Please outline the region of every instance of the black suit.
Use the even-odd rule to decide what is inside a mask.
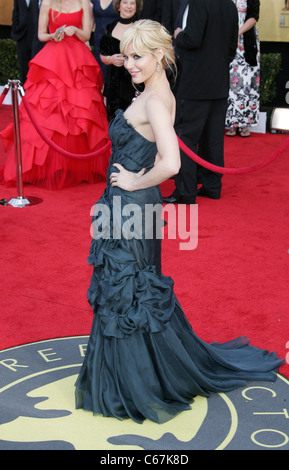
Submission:
[[[232,0],[189,0],[189,8],[186,27],[176,38],[176,49],[180,54],[182,65],[182,70],[176,95],[177,100],[176,131],[179,136],[190,149],[208,161],[218,166],[224,166],[224,157],[223,152],[225,120],[229,87],[229,64],[235,55],[238,37],[238,16],[236,7]],[[181,151],[182,163],[180,173],[175,177],[176,187],[175,195],[182,195],[185,202],[194,202],[197,192],[197,165]],[[204,189],[209,193],[210,197],[219,198],[221,191],[221,175],[202,169],[201,174],[201,180]]]
[[[181,0],[166,0],[163,2],[162,11],[162,15],[161,22],[172,35],[174,31],[176,26],[176,21],[178,14],[179,9],[181,2]]]
[[[44,42],[39,41],[38,36],[38,22],[40,6],[42,0],[30,0],[30,5],[32,9],[33,23],[33,30],[34,32],[32,44],[32,57],[34,57],[42,48],[45,44]]]
[[[161,22],[162,9],[162,5],[163,1],[166,2],[166,0],[143,0],[143,7],[141,15],[140,14],[141,19],[149,19]]]
[[[27,6],[26,0],[14,0],[14,4],[12,16],[12,21],[11,38],[17,43],[16,46],[17,53],[20,71],[20,76],[22,84],[25,82],[28,71],[28,66],[29,62],[36,52],[36,47],[34,48],[34,43],[36,44],[38,40],[34,35],[37,34],[38,20],[38,0],[30,0],[29,6]]]

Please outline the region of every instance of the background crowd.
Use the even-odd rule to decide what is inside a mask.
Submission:
[[[75,11],[85,4],[90,4],[91,26],[88,43],[102,73],[103,83],[101,90],[104,101],[108,122],[113,118],[117,109],[126,109],[134,98],[136,92],[141,92],[141,86],[137,91],[132,84],[130,76],[123,66],[123,58],[118,49],[122,33],[137,19],[151,19],[162,23],[173,36],[178,68],[178,76],[173,88],[177,103],[176,120],[175,124],[178,135],[191,150],[210,162],[220,167],[224,166],[223,140],[225,127],[227,136],[234,137],[238,133],[243,137],[250,137],[249,126],[258,125],[259,105],[260,57],[259,39],[256,24],[259,17],[260,0],[90,0],[15,0],[12,21],[12,38],[16,41],[22,84],[26,82],[30,62],[45,45],[46,40],[39,41],[38,21],[39,11],[42,3],[67,13]],[[196,197],[201,196],[217,199],[221,197],[222,175],[201,168],[181,151],[182,167],[175,179],[176,190],[164,201],[170,203],[195,203]],[[47,18],[46,27],[50,24]]]

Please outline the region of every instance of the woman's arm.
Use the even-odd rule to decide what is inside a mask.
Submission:
[[[112,42],[111,35],[113,30],[114,30],[118,20],[116,20],[111,23],[107,24],[103,31],[103,35],[100,40],[100,58],[102,62],[106,65],[113,65],[117,67],[120,67],[124,65],[124,58],[122,54],[118,53],[114,53],[114,48],[111,42]]]
[[[254,27],[257,22],[259,18],[260,2],[260,0],[248,0],[247,3],[247,7],[246,20],[239,30],[239,35],[243,34],[248,31],[253,27]]]
[[[124,65],[124,59],[123,55],[119,53],[120,54],[116,54],[104,56],[105,55],[100,54],[100,58],[102,62],[106,65],[113,65],[117,67],[120,67]]]
[[[38,27],[38,39],[42,42],[46,42],[55,39],[53,34],[49,34],[48,32],[49,18],[50,0],[43,0],[41,6],[39,14]]]
[[[257,22],[255,18],[248,18],[250,19],[246,20],[244,24],[240,27],[239,31],[239,35],[243,34],[252,28]]]
[[[155,136],[158,153],[154,167],[144,175],[145,169],[143,169],[138,173],[133,173],[126,170],[119,163],[113,164],[119,171],[119,173],[115,172],[111,173],[110,179],[112,186],[117,186],[127,191],[134,191],[155,186],[177,174],[180,168],[180,155],[178,142],[170,112],[168,108],[158,96],[152,96],[148,101],[146,105],[146,110],[147,118]]]

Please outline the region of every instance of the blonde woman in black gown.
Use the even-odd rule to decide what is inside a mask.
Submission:
[[[174,130],[175,100],[166,77],[166,69],[174,63],[170,34],[158,23],[148,20],[136,22],[124,33],[121,43],[121,50],[124,55],[126,68],[135,84],[145,83],[144,91],[125,112],[119,111],[110,125],[110,135],[112,142],[112,152],[107,178],[107,186],[102,196],[95,206],[95,214],[93,220],[94,233],[88,262],[94,267],[88,294],[88,298],[94,312],[94,318],[86,356],[76,383],[76,407],[91,411],[95,414],[123,419],[128,417],[140,423],[145,419],[161,423],[173,418],[180,411],[189,409],[195,395],[207,396],[212,392],[226,392],[245,384],[247,380],[276,380],[275,372],[283,361],[275,355],[251,346],[247,337],[241,337],[223,344],[215,343],[209,345],[196,336],[186,318],[174,293],[172,278],[162,275],[160,261],[161,241],[157,236],[153,239],[146,238],[146,227],[142,224],[137,236],[131,239],[125,228],[127,219],[125,210],[128,204],[134,204],[143,215],[147,204],[163,204],[158,184],[180,171],[180,159],[178,141]],[[99,221],[106,231],[98,237]],[[119,204],[118,211],[114,206],[117,200]]]

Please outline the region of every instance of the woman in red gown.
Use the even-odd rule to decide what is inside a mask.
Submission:
[[[101,69],[86,44],[90,37],[92,22],[90,0],[43,0],[39,17],[39,40],[46,42],[45,47],[30,61],[29,72],[24,86],[26,99],[37,123],[45,135],[59,147],[75,155],[71,158],[57,151],[46,143],[35,129],[22,102],[19,107],[21,140],[23,181],[50,189],[59,189],[85,181],[92,183],[105,179],[110,153],[107,118],[102,93],[103,80]],[[0,134],[6,151],[12,146],[4,168],[2,177],[5,183],[15,184],[16,174],[14,151],[13,145],[14,141],[13,122]],[[104,150],[94,156],[95,152],[100,149]]]

